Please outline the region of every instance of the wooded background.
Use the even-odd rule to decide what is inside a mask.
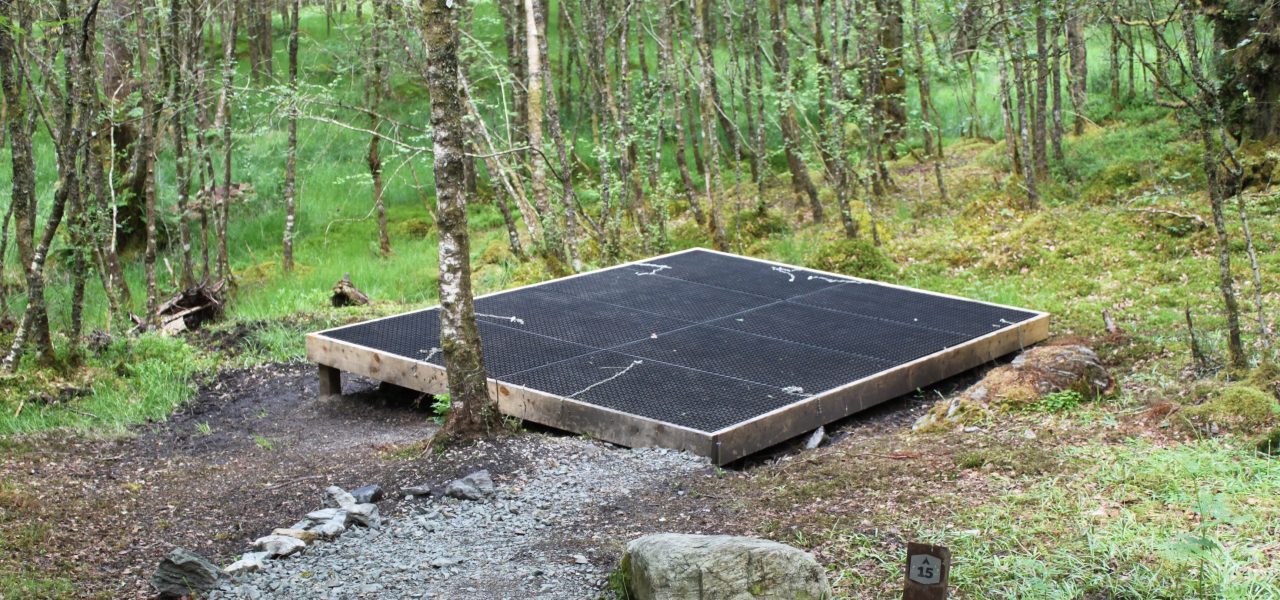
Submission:
[[[1001,142],[1007,179],[1029,212],[1070,192],[1082,175],[1064,164],[1064,142],[1134,106],[1171,115],[1198,144],[1198,163],[1215,234],[1214,255],[1229,363],[1246,365],[1249,314],[1243,315],[1231,259],[1249,261],[1259,341],[1270,337],[1260,295],[1263,278],[1241,191],[1270,181],[1280,123],[1280,26],[1275,4],[1259,1],[915,0],[632,0],[456,2],[446,13],[458,29],[458,68],[464,153],[459,166],[465,203],[495,207],[511,254],[557,275],[672,249],[674,231],[693,223],[719,249],[738,250],[754,236],[752,215],[780,214],[787,222],[836,225],[844,237],[877,246],[885,195],[900,187],[888,165],[905,157],[931,172],[928,201],[947,202],[948,145],[969,138]],[[390,257],[417,230],[437,227],[431,103],[424,5],[399,1],[0,0],[0,78],[3,84],[3,188],[10,190],[0,240],[0,306],[8,342],[2,365],[76,363],[88,331],[164,327],[176,311],[170,295],[193,289],[221,289],[270,270],[292,273],[299,236],[320,238],[310,263],[349,260],[328,247],[347,221],[376,220],[373,254]],[[388,219],[390,199],[404,211],[419,203],[420,219]],[[331,168],[354,156],[366,164],[364,173]],[[765,189],[777,181],[791,189],[780,204]],[[1228,221],[1242,223],[1242,239],[1231,239]],[[332,186],[341,198],[311,202]]]

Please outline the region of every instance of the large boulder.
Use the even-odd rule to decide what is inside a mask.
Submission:
[[[1009,364],[992,369],[982,379],[960,394],[939,402],[914,424],[913,429],[944,429],[990,416],[992,409],[1015,409],[1031,405],[1044,396],[1055,392],[1076,391],[1085,399],[1093,399],[1106,394],[1113,388],[1114,382],[1108,371],[1094,351],[1082,345],[1047,345],[1029,349],[1019,355]]]
[[[656,534],[639,538],[628,544],[619,571],[630,596],[638,600],[823,600],[833,596],[823,567],[809,554],[793,547],[771,541],[747,537],[674,534]]]
[[[212,590],[224,575],[222,570],[199,554],[180,548],[175,548],[161,561],[150,581],[160,598],[178,598]]]

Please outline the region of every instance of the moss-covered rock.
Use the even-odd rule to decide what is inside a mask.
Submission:
[[[739,212],[730,226],[736,226],[741,236],[748,239],[760,239],[769,237],[773,235],[789,233],[792,227],[783,216],[779,213],[765,209],[751,209]]]
[[[1199,431],[1210,433],[1216,433],[1221,431],[1240,432],[1257,432],[1275,423],[1280,415],[1280,405],[1273,396],[1247,384],[1236,384],[1224,388],[1208,400],[1198,405],[1187,408],[1183,412],[1186,421]]]
[[[957,425],[979,421],[1000,410],[1015,410],[1029,407],[1048,394],[1070,391],[1077,392],[1082,398],[1092,400],[1109,392],[1114,384],[1111,376],[1096,354],[1084,345],[1051,345],[1032,348],[1022,353],[1009,364],[992,369],[985,377],[957,396],[939,402],[915,423],[913,429],[926,431],[952,428]]]
[[[822,243],[806,261],[807,267],[846,275],[871,279],[882,278],[894,272],[895,266],[881,250],[869,241],[861,238],[855,239],[840,238]]]

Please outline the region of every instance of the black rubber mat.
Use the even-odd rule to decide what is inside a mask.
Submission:
[[[712,432],[1033,318],[1034,313],[702,250],[690,251],[499,293],[475,301],[488,375],[506,383],[701,431]],[[440,365],[438,310],[430,309],[325,331],[326,337]]]

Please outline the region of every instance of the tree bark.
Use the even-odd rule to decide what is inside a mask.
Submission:
[[[701,202],[694,191],[694,186],[686,155],[687,140],[684,128],[684,107],[685,95],[679,92],[678,66],[675,57],[675,37],[672,30],[675,26],[675,3],[671,3],[664,11],[661,32],[663,39],[659,49],[659,62],[664,65],[663,95],[673,100],[672,110],[674,114],[673,123],[675,138],[675,159],[685,197],[689,204],[695,220],[700,225],[705,225],[707,221]]]
[[[1032,8],[1035,12],[1035,34],[1036,38],[1034,114],[1032,121],[1032,148],[1036,178],[1042,178],[1048,175],[1047,130],[1048,126],[1048,87],[1049,79],[1047,33],[1047,25],[1045,0],[1036,0],[1036,5]]]
[[[1062,22],[1056,19],[1051,33],[1050,52],[1050,80],[1052,108],[1051,114],[1050,142],[1054,159],[1060,164],[1065,160],[1062,143],[1063,132],[1061,64],[1062,60],[1060,36]]]
[[[792,186],[796,194],[805,194],[808,198],[814,221],[820,223],[823,219],[823,210],[815,187],[809,175],[807,167],[798,152],[799,142],[799,125],[791,72],[787,37],[788,31],[786,8],[780,0],[769,0],[775,67],[775,81],[782,104],[778,117],[787,163],[792,176]]]
[[[535,212],[532,219],[538,223],[540,231],[536,229],[529,232],[553,256],[563,261],[566,257],[555,216],[551,209],[544,151],[543,124],[545,116],[544,89],[545,79],[543,73],[541,41],[545,33],[545,20],[540,0],[523,0],[526,30],[523,38],[526,42],[527,90],[525,97],[526,129],[530,151],[530,184]]]
[[[137,11],[138,57],[139,78],[141,86],[141,103],[143,108],[142,131],[138,144],[139,173],[144,177],[143,192],[143,201],[146,232],[144,258],[144,271],[146,283],[146,321],[149,327],[158,327],[160,322],[158,293],[155,269],[157,254],[156,169],[156,151],[160,111],[161,107],[154,95],[153,76],[149,67],[150,44],[151,40],[148,34],[151,28],[147,11]]]
[[[904,32],[903,8],[901,0],[875,0],[875,4],[880,20],[878,53],[881,59],[881,64],[878,70],[880,97],[876,100],[881,103],[881,112],[886,121],[883,133],[885,143],[889,148],[890,158],[896,157],[896,150],[894,142],[900,141],[906,132],[907,122],[906,97],[906,82],[903,66]]]
[[[373,81],[368,90],[368,102],[371,108],[369,113],[371,134],[366,159],[371,178],[373,200],[378,224],[379,250],[381,257],[389,257],[392,252],[388,229],[387,214],[384,196],[383,164],[380,154],[381,136],[379,132],[382,121],[380,113],[383,90],[387,87],[386,65],[383,48],[385,31],[390,17],[384,4],[390,0],[374,0],[373,17],[369,34],[373,77]]]
[[[223,169],[221,190],[214,208],[216,213],[215,226],[218,245],[216,273],[220,279],[231,279],[228,249],[228,232],[229,210],[232,188],[232,156],[233,150],[232,127],[232,116],[233,88],[236,71],[235,42],[238,19],[238,2],[231,0],[223,25],[223,81],[215,126],[220,131],[223,151]]]
[[[191,250],[189,205],[193,163],[189,154],[187,123],[188,103],[189,52],[185,45],[185,26],[191,19],[186,15],[191,6],[181,0],[170,0],[169,11],[169,36],[166,44],[168,48],[166,66],[170,95],[169,100],[174,151],[177,193],[176,199],[179,216],[178,227],[181,261],[180,285],[184,288],[193,286],[195,278]]]
[[[920,100],[921,135],[924,142],[924,150],[930,157],[939,194],[943,201],[947,201],[948,195],[942,171],[943,157],[941,126],[936,117],[936,112],[932,104],[931,91],[927,65],[925,61],[921,31],[923,27],[923,21],[918,0],[912,0],[913,32],[913,48],[916,65],[918,89]]]
[[[423,36],[428,50],[427,77],[430,96],[439,245],[440,345],[447,373],[451,404],[447,420],[437,436],[437,444],[446,444],[490,434],[496,429],[500,418],[496,401],[487,394],[487,379],[472,297],[463,159],[464,131],[458,65],[458,31],[450,0],[423,0]]]
[[[1085,111],[1087,99],[1087,85],[1088,73],[1084,7],[1077,5],[1069,13],[1067,20],[1067,43],[1070,68],[1069,72],[1070,98],[1074,114],[1073,123],[1073,131],[1076,136],[1083,134],[1085,123]]]
[[[709,12],[704,4],[710,0],[696,0],[692,14],[694,33],[700,74],[698,87],[700,103],[700,117],[702,141],[706,151],[707,167],[704,173],[704,190],[707,202],[708,228],[712,236],[713,244],[720,250],[729,250],[722,228],[719,223],[719,201],[721,169],[720,162],[719,134],[716,129],[716,116],[717,106],[712,94],[711,83],[715,76],[711,48],[707,30],[706,16]],[[821,220],[820,207],[814,218]]]
[[[1017,117],[1021,149],[1031,148],[1031,136],[1029,130],[1030,115],[1028,111],[1026,78],[1023,63],[1026,53],[1025,43],[1021,40],[1021,33],[1015,36],[1007,22],[1002,22],[1001,27],[1006,44],[1012,56],[1013,82],[1017,92]],[[1036,174],[1032,159],[1028,159],[1024,154],[1022,161],[1023,184],[1025,188],[1028,208],[1037,208],[1039,204],[1039,196],[1037,187]],[[1007,14],[1004,0],[999,0],[1000,13]]]
[[[289,80],[288,137],[284,186],[285,218],[282,245],[282,267],[285,272],[292,272],[294,265],[294,241],[296,210],[296,185],[298,99],[298,63],[299,25],[301,0],[292,0],[289,12],[288,71]],[[380,84],[375,78],[371,92],[376,95]]]

